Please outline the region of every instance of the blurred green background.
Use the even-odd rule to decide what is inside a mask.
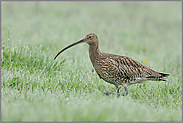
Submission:
[[[176,49],[177,54],[181,55],[181,6],[180,2],[116,2],[81,2],[83,1],[75,2],[67,2],[63,1],[61,2],[2,2],[2,39],[3,41],[7,40],[8,30],[9,27],[11,42],[15,42],[22,45],[37,46],[42,45],[44,49],[48,48],[51,50],[59,50],[65,46],[84,37],[88,33],[93,32],[97,34],[99,38],[101,51],[124,55],[127,50],[129,54],[132,58],[135,51],[135,56],[144,50],[147,50],[152,53],[150,59],[156,58],[158,53],[159,57],[161,57],[168,54],[170,58],[176,55],[171,51]],[[89,48],[85,44],[73,48],[68,51],[77,55],[78,52],[82,56],[87,57],[87,53],[84,52]],[[140,58],[145,55],[140,54]]]
[[[182,115],[181,111],[182,107],[182,26],[181,2],[167,1],[132,2],[124,1],[100,1],[96,2],[92,1],[80,1],[76,2],[72,1],[68,2],[64,1],[35,1],[28,2],[16,1],[3,1],[1,4],[1,97],[2,101],[1,106],[2,121],[127,121],[180,121]],[[170,73],[167,83],[161,82],[148,82],[145,84],[139,84],[128,87],[129,91],[129,96],[118,99],[114,96],[106,97],[102,94],[106,91],[116,91],[114,87],[104,81],[99,79],[96,73],[91,72],[93,68],[88,55],[88,48],[87,44],[81,44],[70,49],[61,54],[56,61],[52,60],[59,50],[72,43],[81,39],[90,32],[97,34],[99,41],[99,46],[102,52],[128,56],[136,60],[142,64],[159,72]],[[124,91],[121,87],[120,92]]]

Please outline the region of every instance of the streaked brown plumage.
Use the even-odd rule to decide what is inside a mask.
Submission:
[[[160,73],[155,71],[151,69],[146,67],[138,62],[130,58],[125,56],[121,56],[107,53],[104,53],[100,52],[98,44],[98,39],[97,35],[93,33],[89,33],[81,40],[68,46],[63,49],[56,55],[54,59],[62,52],[67,49],[77,44],[85,42],[89,44],[89,53],[90,59],[92,63],[95,70],[101,79],[105,80],[107,82],[115,85],[117,89],[117,97],[119,97],[119,88],[118,88],[121,84],[125,89],[125,94],[120,94],[123,95],[123,96],[128,94],[127,87],[127,86],[132,84],[139,83],[143,82],[147,80],[162,81],[168,81],[162,77],[165,77],[170,75],[168,74]],[[106,92],[103,94],[107,95],[112,93],[111,92]]]

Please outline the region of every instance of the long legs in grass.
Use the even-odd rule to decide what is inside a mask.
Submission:
[[[117,93],[112,92],[114,93],[110,92],[105,92],[104,95],[110,95],[108,94],[117,95],[117,97],[118,99],[121,94],[121,96],[125,96],[129,94],[128,93],[127,87],[123,87],[125,88],[125,93],[120,94],[119,91],[119,87],[117,87]]]

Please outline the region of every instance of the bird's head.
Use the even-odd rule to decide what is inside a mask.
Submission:
[[[93,33],[90,33],[88,34],[82,39],[76,42],[71,44],[72,45],[69,45],[63,49],[56,55],[54,59],[56,59],[58,55],[67,49],[75,45],[86,42],[87,43],[90,45],[98,45],[98,39],[97,35]]]

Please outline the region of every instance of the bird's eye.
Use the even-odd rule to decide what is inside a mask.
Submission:
[[[87,38],[91,39],[93,37],[90,36]]]

